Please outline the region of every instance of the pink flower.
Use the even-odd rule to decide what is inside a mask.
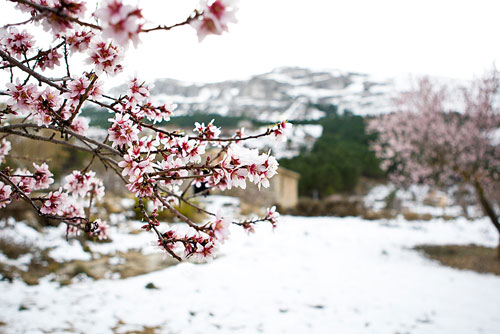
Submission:
[[[110,139],[113,143],[113,147],[120,146],[120,147],[127,146],[131,146],[133,142],[138,140],[138,135],[139,131],[137,127],[130,118],[130,115],[126,114],[116,114],[115,119],[109,119],[112,123],[108,131]]]
[[[206,126],[202,123],[195,122],[195,127],[194,131],[199,133],[199,134],[202,138],[213,139],[219,138],[219,136],[221,132],[220,128],[217,127],[213,124],[214,122],[213,118],[210,123]]]
[[[34,163],[33,164],[35,171],[34,175],[35,183],[34,190],[37,190],[44,189],[48,188],[50,184],[54,183],[54,179],[52,178],[53,174],[49,171],[48,166],[45,162],[40,166]]]
[[[42,71],[46,71],[44,70],[48,68],[53,70],[55,66],[60,66],[60,62],[59,59],[62,58],[62,54],[61,54],[55,49],[53,49],[48,52],[44,54],[40,57],[38,61],[38,65]]]
[[[0,146],[0,164],[4,162],[6,157],[11,149],[11,143],[4,138],[5,139],[2,139]]]
[[[219,210],[216,216],[215,222],[214,222],[210,225],[212,229],[214,237],[221,243],[225,243],[223,242],[227,239],[230,233],[229,228],[233,220],[229,217],[222,217],[221,215],[221,211]]]
[[[82,52],[86,51],[89,47],[92,41],[92,38],[96,35],[90,30],[88,31],[76,31],[70,35],[66,36],[66,40],[70,47],[70,51],[73,53],[78,52]]]
[[[121,52],[122,50],[111,42],[107,43],[101,41],[101,42],[92,43],[89,52],[89,57],[86,62],[95,66],[95,70],[98,75],[104,72],[110,76],[112,76],[122,71],[124,69],[120,63],[122,60]]]
[[[94,226],[93,230],[88,233],[92,236],[97,236],[98,240],[104,240],[108,238],[107,231],[108,233],[108,228],[107,223],[99,219],[94,220]]]
[[[142,182],[143,178],[145,174],[154,172],[153,165],[154,156],[150,156],[142,160],[136,161],[131,158],[127,153],[124,157],[124,161],[118,163],[119,167],[123,168],[122,175],[125,176],[129,176],[129,181],[133,183],[134,182]]]
[[[149,102],[141,106],[141,111],[145,116],[148,120],[153,121],[153,123],[165,121],[169,121],[172,115],[174,110],[176,109],[177,105],[172,103],[167,103],[158,107],[154,106]]]
[[[103,29],[103,37],[111,39],[126,48],[131,40],[136,48],[139,41],[138,34],[143,25],[142,14],[139,8],[129,5],[124,5],[121,0],[104,0],[102,6],[93,14],[100,19]]]
[[[85,2],[81,2],[76,0],[37,0],[36,2],[45,6],[50,7],[54,9],[62,15],[77,18],[82,18],[86,10]],[[42,23],[44,30],[48,31],[51,30],[56,34],[63,32],[69,29],[72,29],[74,24],[69,20],[60,15],[51,12],[47,13],[44,12],[45,15],[40,15],[42,18]]]
[[[201,5],[202,7],[202,15],[201,17],[190,22],[190,24],[197,32],[200,43],[207,35],[212,34],[221,35],[223,31],[228,31],[228,23],[236,23],[237,21],[235,14],[237,10],[236,3],[238,1],[232,0],[218,0],[214,1],[210,1],[210,6],[207,1],[202,1]]]
[[[276,139],[278,140],[278,139],[284,142],[287,140],[286,135],[290,130],[292,128],[292,124],[287,121],[283,121],[279,123],[274,127],[271,130]]]
[[[20,190],[27,194],[31,193],[34,189],[35,185],[35,179],[31,173],[26,169],[17,169],[13,174],[17,176],[13,176],[12,175],[11,180],[16,186],[20,188]]]
[[[272,224],[273,228],[276,228],[278,219],[280,215],[278,214],[280,213],[276,212],[276,206],[274,206],[269,209],[267,209],[266,219]]]
[[[84,75],[80,77],[74,77],[72,81],[68,85],[69,92],[63,93],[62,97],[69,100],[70,103],[74,105],[78,105],[81,99],[84,95],[90,85],[91,81],[84,72]],[[96,80],[93,85],[91,89],[89,89],[88,96],[96,99],[100,98],[102,93],[101,89],[102,83]]]
[[[128,184],[127,187],[132,193],[139,197],[149,197],[153,195],[153,189],[152,185],[154,180],[148,179],[141,182],[138,181]]]
[[[56,90],[48,87],[39,94],[35,104],[35,112],[33,116],[38,125],[49,125],[52,121],[52,114],[59,110],[62,104],[60,93]]]
[[[89,127],[88,120],[87,118],[81,117],[76,117],[73,121],[70,127],[76,133],[80,135],[85,135],[85,134]]]
[[[34,84],[28,84],[24,85],[20,83],[17,78],[16,84],[11,83],[7,83],[8,90],[7,92],[11,97],[7,102],[13,111],[30,111],[34,110],[36,101],[39,95],[37,88]]]
[[[25,30],[19,32],[17,28],[13,27],[8,30],[9,31],[4,32],[3,37],[0,37],[0,45],[4,47],[10,54],[20,60],[29,52],[30,52],[34,45],[34,37]]]
[[[149,87],[143,81],[141,84],[137,78],[133,78],[130,82],[128,86],[127,94],[128,100],[127,98],[126,108],[133,108],[149,97]]]
[[[10,197],[12,193],[12,190],[10,185],[7,185],[0,181],[0,208],[2,208],[9,204],[11,201]]]
[[[62,215],[68,200],[68,196],[66,193],[62,192],[62,188],[59,188],[59,190],[55,192],[50,192],[47,197],[43,202],[43,206],[39,210],[44,214],[58,215]]]
[[[84,197],[88,196],[92,193],[94,198],[100,199],[104,194],[104,187],[101,180],[95,177],[95,172],[91,171],[84,173],[75,170],[69,175],[65,177],[65,182],[64,189],[73,194],[73,196]]]

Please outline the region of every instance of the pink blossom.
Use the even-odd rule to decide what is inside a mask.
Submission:
[[[113,44],[113,42],[104,42],[100,41],[91,44],[89,51],[89,57],[86,62],[95,66],[95,70],[98,75],[104,72],[110,76],[113,76],[123,70],[121,63],[122,59],[121,53],[122,51],[119,47]]]
[[[68,85],[69,92],[63,93],[62,97],[69,100],[70,103],[74,105],[78,105],[81,99],[84,95],[90,85],[91,81],[85,73],[82,77],[73,77],[73,79]],[[93,85],[88,92],[88,97],[93,97],[91,98],[97,99],[101,97],[102,92],[101,87],[103,82],[96,80]]]
[[[153,190],[152,183],[153,185],[153,180],[149,179],[145,180],[141,181],[143,182],[136,181],[127,185],[127,189],[134,194],[139,197],[149,197],[153,195]]]
[[[291,130],[292,126],[291,122],[286,121],[282,121],[274,126],[271,130],[276,139],[276,140],[280,140],[284,142],[286,141],[286,134]]]
[[[35,10],[31,7],[27,6],[29,11],[34,12],[35,15],[40,15],[43,28],[47,31],[52,30],[56,35],[74,27],[74,23],[64,17],[65,16],[76,18],[84,17],[83,16],[86,10],[85,2],[74,0],[36,0],[32,2],[54,9],[62,15],[58,15],[52,12],[43,12],[43,15]],[[21,10],[23,5],[19,4]]]
[[[38,60],[38,65],[42,71],[44,71],[48,68],[53,70],[55,66],[59,66],[61,64],[60,63],[59,59],[63,57],[56,49],[53,49],[48,52],[42,55]]]
[[[200,42],[208,35],[211,34],[221,35],[223,31],[228,31],[228,23],[236,23],[237,21],[235,14],[237,10],[236,3],[238,2],[234,0],[218,0],[214,1],[201,1],[202,11],[202,16],[190,22],[190,24],[197,32],[198,38]]]
[[[6,49],[10,54],[20,60],[29,52],[30,52],[34,45],[34,37],[25,30],[19,32],[17,28],[13,27],[3,33],[4,36],[0,37],[0,45]]]
[[[108,227],[106,223],[100,219],[96,219],[94,222],[95,227],[94,228],[89,234],[92,236],[97,236],[98,240],[104,240],[108,238]]]
[[[11,97],[7,102],[13,111],[29,111],[33,110],[35,106],[35,102],[39,95],[37,88],[34,84],[28,84],[24,85],[20,83],[17,78],[16,84],[11,83],[7,83],[8,90],[7,92]]]
[[[48,166],[45,162],[40,166],[35,163],[33,163],[33,165],[35,169],[34,177],[35,181],[34,190],[37,190],[44,189],[48,188],[50,184],[54,183],[54,179],[52,178],[53,174],[49,171]]]
[[[60,95],[60,93],[56,90],[48,87],[39,94],[35,104],[35,112],[33,116],[38,125],[49,125],[52,121],[52,115],[61,108],[62,102]]]
[[[80,135],[85,135],[89,127],[89,122],[87,118],[81,117],[76,117],[73,121],[70,127],[76,133]]]
[[[138,135],[139,131],[137,127],[130,118],[130,115],[126,114],[116,114],[115,119],[109,119],[112,123],[108,130],[110,142],[111,140],[113,144],[113,147],[118,146],[122,147],[127,145],[130,146],[133,142],[138,140]]]
[[[225,240],[227,240],[230,233],[229,228],[233,220],[229,217],[222,217],[221,215],[221,211],[219,210],[216,216],[216,218],[214,222],[210,225],[212,229],[214,237],[221,243],[224,243]]]
[[[64,189],[65,189],[74,196],[80,197],[84,197],[89,196],[91,192],[94,197],[99,199],[103,196],[104,188],[101,180],[95,177],[95,172],[91,171],[84,173],[75,170],[69,175],[65,177],[65,182]]]
[[[7,185],[0,181],[0,208],[2,208],[9,204],[11,201],[10,196],[11,198],[12,190],[12,189],[10,185]]]
[[[280,215],[276,210],[276,206],[274,206],[268,209],[267,210],[266,218],[272,225],[274,229],[277,225],[278,219]]]
[[[134,161],[127,153],[124,157],[124,161],[118,163],[119,167],[123,168],[122,175],[125,176],[129,176],[129,181],[133,183],[137,181],[142,183],[145,174],[154,172],[153,165],[154,156],[150,156],[142,160]]]
[[[189,172],[185,169],[181,169],[184,165],[181,159],[176,158],[171,155],[154,165],[161,171],[168,171],[168,173],[162,174],[163,179],[161,182],[163,186],[168,184],[175,185],[182,185],[183,181],[182,178],[188,176]]]
[[[124,5],[121,0],[104,0],[102,6],[93,14],[100,19],[103,29],[103,37],[111,39],[126,48],[131,40],[136,48],[139,41],[138,34],[142,27],[143,23],[141,10],[139,8],[129,5]]]
[[[47,197],[43,202],[43,204],[40,210],[43,214],[62,215],[68,200],[68,196],[66,193],[62,192],[62,188],[59,188],[59,190],[55,192],[50,192]]]
[[[33,174],[26,169],[17,169],[14,173],[15,176],[13,176],[10,178],[13,183],[22,191],[27,194],[31,193],[34,189],[35,187],[35,179],[33,176]]]
[[[158,107],[153,106],[152,104],[148,102],[141,106],[141,111],[148,120],[153,121],[153,124],[157,122],[168,121],[170,120],[170,116],[172,116],[173,112],[176,108],[178,104],[167,103]]]
[[[195,127],[194,131],[199,133],[198,134],[203,138],[210,139],[214,139],[219,138],[219,136],[221,132],[220,128],[215,126],[214,123],[213,125],[214,121],[213,118],[210,123],[206,126],[202,123],[195,122]]]
[[[70,47],[70,51],[73,53],[78,52],[82,52],[86,51],[89,47],[92,41],[92,38],[96,35],[90,30],[88,31],[76,31],[66,37],[66,41],[69,45]]]
[[[11,149],[11,143],[4,138],[1,142],[0,145],[0,164],[6,161],[5,160],[5,159]]]
[[[137,78],[133,78],[129,83],[127,93],[127,99],[126,108],[133,108],[149,97],[149,92],[150,88],[143,82],[139,83],[139,81]]]
[[[205,153],[206,146],[206,142],[200,142],[193,139],[189,139],[188,137],[181,137],[174,140],[175,143],[173,148],[179,158],[180,158],[185,162],[201,162],[201,155]]]

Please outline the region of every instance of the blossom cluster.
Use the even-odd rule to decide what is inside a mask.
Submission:
[[[222,131],[213,120],[207,124],[196,122],[190,134],[180,130],[170,131],[163,127],[174,114],[177,105],[173,103],[156,104],[149,100],[152,86],[136,77],[128,79],[126,92],[117,98],[106,95],[103,90],[103,81],[122,72],[125,55],[130,44],[137,46],[140,34],[155,30],[168,30],[179,25],[190,25],[196,29],[200,42],[209,34],[220,35],[232,23],[236,22],[237,0],[214,0],[202,1],[200,7],[182,23],[170,27],[161,25],[148,29],[140,7],[118,0],[103,0],[95,11],[87,16],[86,2],[78,0],[40,0],[22,1],[12,0],[18,9],[30,15],[31,20],[0,29],[0,48],[1,68],[10,72],[11,79],[2,95],[7,95],[6,108],[0,111],[1,121],[0,132],[5,133],[0,142],[0,209],[20,198],[29,201],[39,214],[66,223],[68,235],[75,235],[83,231],[98,239],[105,239],[109,228],[105,222],[92,216],[97,212],[92,206],[104,197],[105,189],[103,181],[89,168],[98,161],[125,181],[128,192],[142,203],[147,200],[150,206],[141,206],[146,231],[154,230],[159,237],[158,245],[177,258],[211,259],[229,236],[229,228],[234,223],[250,231],[256,222],[267,221],[276,226],[278,216],[273,206],[263,218],[249,221],[237,222],[219,212],[205,223],[195,223],[178,212],[175,206],[181,202],[197,207],[184,197],[190,186],[204,184],[207,188],[223,190],[237,187],[245,189],[250,182],[260,187],[270,187],[269,179],[277,173],[278,163],[270,153],[244,147],[245,140],[271,135],[282,140],[291,124],[285,121],[272,126],[263,134],[245,137],[241,128],[232,136],[221,138]],[[14,135],[61,145],[85,152],[93,157],[86,167],[72,172],[56,180],[47,163],[35,163],[15,169],[2,165],[18,157],[9,155],[12,143],[5,137]],[[89,121],[81,115],[82,108],[90,102],[111,112],[106,140],[97,140],[89,135]],[[16,26],[30,23],[39,24],[53,37],[49,48],[39,49],[29,31]],[[157,215],[166,209],[187,222],[187,231],[180,231],[170,228],[163,232]],[[87,66],[81,74],[71,72],[69,58],[81,52]],[[64,72],[61,78],[46,77],[46,72],[55,73]]]
[[[238,0],[216,0],[211,2],[202,1],[200,6],[202,15],[190,23],[197,31],[198,37],[200,42],[203,41],[206,36],[210,34],[221,35],[224,31],[228,31],[228,23],[238,23],[235,14],[237,10],[236,4]]]

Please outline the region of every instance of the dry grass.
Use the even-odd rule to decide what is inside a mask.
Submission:
[[[472,270],[481,273],[491,273],[500,276],[500,262],[497,257],[497,250],[494,248],[488,248],[470,244],[472,245],[446,245],[442,246],[428,245],[421,245],[414,248],[424,253],[426,257],[439,261],[441,264],[459,269]]]

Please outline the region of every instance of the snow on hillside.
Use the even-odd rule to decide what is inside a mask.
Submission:
[[[391,99],[396,89],[393,80],[374,78],[364,74],[334,70],[314,70],[292,67],[283,67],[264,74],[256,75],[248,79],[206,84],[185,83],[180,81],[169,79],[160,79],[155,82],[154,88],[151,92],[151,97],[154,102],[161,103],[172,101],[179,105],[177,116],[196,112],[221,114],[227,116],[244,116],[254,119],[270,121],[279,121],[283,119],[294,120],[306,120],[317,119],[323,116],[321,112],[313,108],[311,104],[337,104],[340,111],[349,110],[358,114],[376,114],[390,111],[392,104]]]
[[[0,282],[0,324],[0,333],[124,333],[155,326],[155,333],[359,333],[464,333],[500,333],[500,277],[447,268],[427,259],[411,248],[421,243],[442,244],[478,244],[494,247],[498,238],[486,218],[470,222],[460,218],[453,221],[406,222],[400,219],[369,222],[358,218],[309,218],[284,216],[276,232],[266,225],[258,227],[255,235],[248,236],[238,228],[232,229],[231,239],[223,246],[221,255],[211,264],[184,263],[159,271],[127,279],[84,280],[62,287],[46,278],[38,286],[28,286],[18,281],[12,283]],[[158,289],[144,289],[151,281]]]

